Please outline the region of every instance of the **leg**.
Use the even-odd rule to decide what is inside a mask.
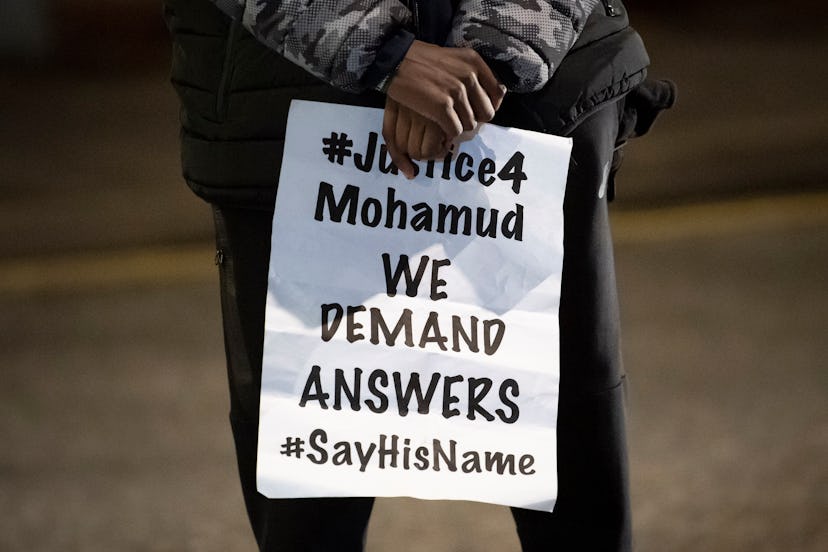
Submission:
[[[611,239],[607,209],[608,179],[618,127],[618,103],[614,103],[593,115],[573,132],[574,146],[565,199],[564,261],[560,311],[561,345],[561,375],[558,423],[558,452],[559,494],[555,510],[552,514],[516,509],[513,513],[524,551],[579,550],[616,552],[631,550],[631,527],[627,475],[624,400],[624,379],[619,350],[619,318]]]
[[[221,256],[221,300],[231,404],[230,418],[235,442],[242,489],[250,521],[261,551],[361,551],[373,502],[371,498],[292,499],[276,500],[267,498],[256,491],[256,458],[265,304],[270,245],[271,212],[246,209],[214,208],[218,246]]]

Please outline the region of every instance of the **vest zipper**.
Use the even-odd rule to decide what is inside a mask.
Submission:
[[[615,0],[601,0],[605,8],[606,15],[612,17],[621,16],[621,11],[615,4]]]
[[[230,25],[227,37],[221,75],[218,89],[216,97],[216,114],[219,121],[223,121],[226,116],[227,108],[226,102],[230,79],[230,74],[232,66],[232,57],[236,36],[241,23],[239,21],[233,20]]]
[[[417,0],[407,0],[406,4],[412,12],[412,20],[415,32],[415,36],[419,36],[420,32],[419,9]]]

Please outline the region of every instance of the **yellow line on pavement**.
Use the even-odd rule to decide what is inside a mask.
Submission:
[[[828,192],[814,192],[782,196],[754,198],[629,211],[616,211],[611,214],[614,241],[618,244],[668,241],[692,238],[709,237],[758,231],[828,224]]]
[[[104,288],[183,283],[207,283],[216,281],[217,275],[213,265],[214,247],[210,242],[199,244],[95,252],[45,257],[18,258],[0,262],[0,293],[21,293],[83,291]],[[684,206],[612,212],[614,240],[620,244],[648,243],[799,227],[828,225],[828,191],[794,195],[735,200]]]
[[[211,243],[170,247],[139,248],[124,250],[93,252],[49,257],[15,259],[0,263],[0,293],[21,293],[79,291],[106,288],[157,284],[210,282],[217,277],[213,261],[215,249]]]

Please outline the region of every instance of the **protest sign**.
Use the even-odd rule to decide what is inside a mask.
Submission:
[[[557,491],[555,434],[559,372],[558,311],[563,252],[563,199],[571,145],[568,139],[485,124],[440,161],[418,162],[418,175],[409,182],[392,164],[381,137],[382,110],[294,100],[291,106],[274,216],[266,313],[257,477],[259,491],[272,498],[352,496],[409,496],[428,499],[463,499],[552,511]]]

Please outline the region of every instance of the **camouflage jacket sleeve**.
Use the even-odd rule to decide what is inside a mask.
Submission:
[[[341,89],[357,92],[374,87],[385,74],[372,70],[377,60],[393,66],[393,61],[379,59],[389,57],[388,50],[401,51],[400,60],[414,36],[407,30],[411,17],[409,9],[399,0],[211,0],[224,12],[236,19],[264,44],[319,78]],[[389,43],[394,43],[394,48],[385,48]]]
[[[600,0],[460,0],[448,41],[449,45],[473,48],[487,60],[502,81],[511,91],[528,92],[539,89],[545,85],[580,33],[587,18]]]

